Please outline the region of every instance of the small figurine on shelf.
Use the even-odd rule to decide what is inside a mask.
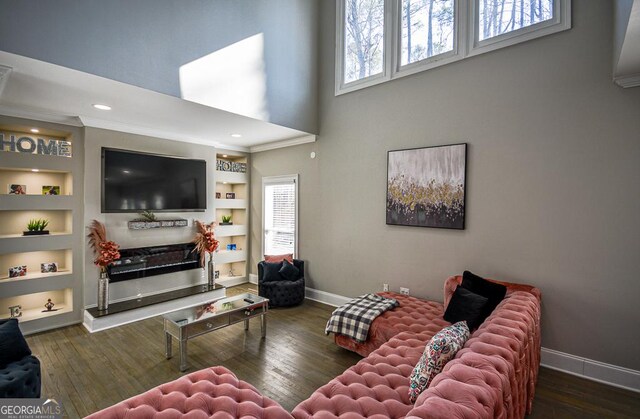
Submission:
[[[46,304],[44,305],[47,310],[48,311],[52,311],[53,308],[55,304],[54,304],[50,298],[49,298]]]
[[[11,306],[9,307],[10,315],[11,318],[18,318],[22,316],[22,309],[21,305],[14,305],[16,306]]]

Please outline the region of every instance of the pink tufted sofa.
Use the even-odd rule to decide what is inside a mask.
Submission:
[[[170,419],[187,417],[191,419],[209,418],[220,419],[245,418],[284,419],[292,419],[291,415],[276,402],[260,394],[252,385],[237,379],[235,375],[226,368],[217,366],[192,373],[119,403],[89,416],[90,419],[142,419],[157,418]]]
[[[392,293],[381,293],[401,300],[400,307],[379,317],[371,327],[369,340],[362,345],[340,336],[338,343],[367,357],[317,390],[290,414],[274,401],[261,395],[253,386],[238,379],[225,367],[215,367],[195,372],[91,415],[90,419],[159,418],[289,418],[373,418],[378,419],[411,418],[520,418],[531,411],[540,358],[540,291],[535,287],[499,282],[507,286],[507,296],[470,338],[465,345],[413,404],[408,401],[409,377],[430,338],[448,323],[441,317],[462,276],[448,278],[444,287],[444,304],[421,300]]]
[[[389,340],[358,363],[313,393],[310,398],[298,405],[292,413],[295,418],[353,418],[362,417],[391,418],[520,418],[531,411],[540,358],[540,308],[541,296],[538,289],[530,286],[498,282],[507,286],[507,296],[472,335],[465,345],[413,404],[409,402],[408,392],[410,375],[430,338],[445,325],[450,324],[442,319],[442,315],[455,289],[462,281],[462,276],[448,278],[445,284],[445,304],[410,300],[396,294],[392,296],[406,302],[421,307],[423,318],[418,315],[411,323],[411,311],[392,313],[388,312],[378,318],[373,337],[377,343],[392,335]],[[342,345],[363,354],[370,350],[370,346],[343,339],[337,341]]]

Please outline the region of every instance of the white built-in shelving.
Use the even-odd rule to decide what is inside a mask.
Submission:
[[[233,163],[245,163],[247,170],[243,173],[219,170],[215,170],[215,187],[216,197],[214,201],[217,226],[216,231],[216,236],[220,243],[219,251],[215,254],[216,268],[219,272],[218,283],[227,286],[248,282],[249,214],[249,188],[250,184],[248,156],[244,153],[234,152],[224,152],[219,150],[216,156],[217,160]],[[232,225],[221,225],[223,216],[231,216]],[[226,245],[235,244],[237,250],[228,250]]]
[[[7,140],[10,135],[32,138],[36,142],[38,138],[60,140],[71,142],[72,157],[22,153],[4,149],[0,150],[0,264],[0,319],[11,317],[9,307],[19,305],[22,313],[18,320],[23,333],[27,334],[59,327],[81,321],[82,279],[80,275],[82,264],[84,229],[82,224],[83,216],[82,169],[83,144],[81,131],[77,128],[0,116],[0,131]],[[49,220],[48,235],[26,236],[22,234],[29,220],[41,218]],[[13,278],[9,278],[9,269],[17,266],[27,266],[26,275]],[[17,195],[9,194],[9,188],[11,184],[24,185],[27,194]],[[41,263],[57,263],[57,272],[41,272]],[[57,195],[44,195],[44,186],[58,186]],[[54,305],[54,310],[48,311],[44,306],[50,298]],[[39,128],[40,132],[36,134],[30,132],[30,128]]]

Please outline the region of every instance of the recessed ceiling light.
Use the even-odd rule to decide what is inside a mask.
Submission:
[[[227,154],[223,154],[222,156],[223,158],[227,158],[229,156]]]
[[[39,172],[39,169],[31,169],[32,172]]]
[[[130,170],[123,170],[122,172],[125,174],[130,174],[131,173]]]
[[[33,128],[29,130],[33,133],[38,133],[40,132],[39,129],[35,128]]]
[[[236,134],[231,134],[231,137],[237,138],[241,138],[243,136],[240,134],[234,133]]]
[[[223,184],[227,184],[227,182],[223,182]]]
[[[103,104],[93,104],[93,107],[100,110],[111,110],[112,108],[110,106]]]

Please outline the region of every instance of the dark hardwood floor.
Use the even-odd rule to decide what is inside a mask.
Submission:
[[[33,352],[42,362],[43,397],[52,397],[62,402],[68,416],[73,418],[84,416],[183,375],[178,368],[179,358],[165,359],[161,318],[157,317],[93,334],[88,333],[80,324],[26,337]],[[333,307],[306,300],[303,305],[293,308],[269,310],[267,339],[260,339],[260,323],[258,319],[251,320],[249,332],[245,334],[241,323],[199,337],[189,342],[189,372],[215,365],[223,365],[235,373],[240,379],[250,382],[265,395],[274,399],[289,411],[318,388],[359,360],[359,356],[336,346],[331,336],[323,335],[324,327]],[[542,368],[538,385],[532,418],[639,418],[640,402],[638,394]],[[255,285],[249,284],[228,289],[227,296],[255,290]]]

